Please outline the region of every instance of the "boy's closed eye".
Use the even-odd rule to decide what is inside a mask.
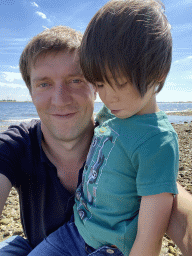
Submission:
[[[104,85],[105,84],[96,84],[96,88],[102,88]]]

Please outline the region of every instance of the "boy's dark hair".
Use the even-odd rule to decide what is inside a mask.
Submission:
[[[109,81],[108,74],[110,73],[116,81],[117,74],[126,76],[130,81],[138,90],[141,96],[144,96],[148,88],[157,84],[156,92],[159,92],[163,86],[171,65],[172,55],[172,44],[171,27],[164,13],[164,6],[160,1],[150,0],[112,0],[102,7],[94,16],[90,22],[84,34],[81,45],[80,58],[81,65],[85,78],[90,82],[94,84],[97,82]]]
[[[31,93],[30,75],[31,67],[34,66],[38,58],[44,55],[48,54],[62,52],[66,52],[64,51],[71,53],[75,51],[75,50],[79,50],[82,38],[82,34],[79,32],[71,28],[63,26],[58,26],[54,27],[50,28],[52,29],[47,29],[42,32],[36,36],[32,38],[32,40],[27,44],[22,53],[20,57],[20,61],[19,64],[20,70],[22,77],[28,88],[30,93]]]

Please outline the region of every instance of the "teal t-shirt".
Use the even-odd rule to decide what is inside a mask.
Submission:
[[[84,170],[82,183],[76,192],[76,203],[74,207],[75,224],[86,243],[96,249],[104,245],[114,245],[118,247],[124,255],[129,255],[135,239],[137,231],[138,215],[142,196],[154,195],[166,192],[176,194],[177,190],[176,181],[178,173],[179,156],[178,141],[177,135],[164,112],[158,112],[158,113],[142,115],[136,115],[126,119],[119,119],[114,116],[96,128]]]

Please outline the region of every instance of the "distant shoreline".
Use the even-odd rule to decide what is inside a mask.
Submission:
[[[32,103],[32,101],[23,101],[9,100],[0,100],[0,102],[1,102],[5,103],[3,102],[14,103]]]
[[[0,102],[4,102],[19,103],[32,103],[32,101],[23,101],[9,100],[0,100]],[[167,104],[173,103],[178,104],[179,103],[183,104],[184,103],[192,103],[192,101],[181,101],[177,102],[156,102],[159,103],[169,103]],[[97,102],[94,103],[103,103],[99,101]]]
[[[178,102],[156,102],[159,103],[178,103],[176,104],[181,103],[183,103],[181,104],[186,103],[192,103],[192,101],[180,101]]]

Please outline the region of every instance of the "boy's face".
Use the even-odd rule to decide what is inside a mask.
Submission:
[[[96,85],[97,91],[101,99],[104,103],[111,111],[116,117],[121,118],[128,118],[134,115],[140,115],[152,113],[159,111],[158,107],[156,103],[155,88],[154,86],[147,91],[143,98],[137,90],[129,81],[125,76],[121,76],[117,77],[117,82],[110,75],[109,79],[110,85],[106,82],[97,82]]]

